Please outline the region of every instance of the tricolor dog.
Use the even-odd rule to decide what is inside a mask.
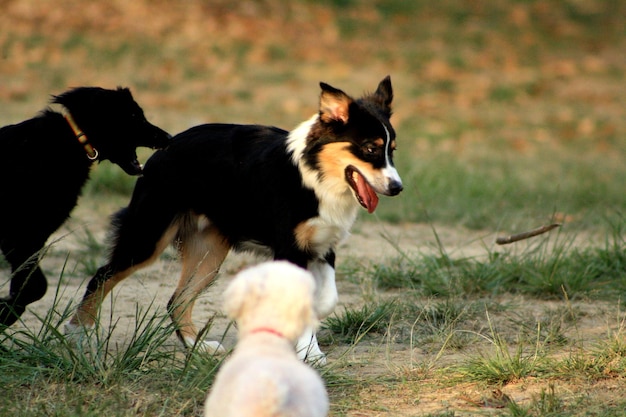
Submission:
[[[335,282],[335,251],[339,243],[347,237],[361,207],[372,214],[378,205],[378,194],[394,196],[402,192],[402,182],[392,160],[397,138],[390,121],[393,94],[390,77],[385,77],[374,92],[357,99],[322,82],[319,112],[290,132],[274,127],[257,125],[207,124],[194,127],[175,136],[170,146],[155,153],[147,162],[128,206],[117,213],[113,221],[113,242],[108,263],[100,268],[88,284],[85,296],[67,326],[68,333],[80,333],[83,326],[93,326],[101,301],[115,285],[139,269],[154,261],[169,244],[175,242],[181,254],[182,272],[177,287],[169,303],[170,314],[177,327],[178,336],[185,345],[195,345],[198,332],[192,321],[192,311],[195,299],[214,279],[224,259],[230,251],[259,251],[278,260],[286,260],[310,271],[316,280],[315,309],[319,319],[329,315],[335,307],[338,297]],[[299,357],[311,360],[325,360],[311,329],[298,341]],[[216,350],[222,347],[216,342],[200,342],[210,349]]]

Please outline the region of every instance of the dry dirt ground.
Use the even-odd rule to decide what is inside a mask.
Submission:
[[[458,363],[485,346],[466,349],[462,352],[439,352],[384,339],[362,341],[357,346],[337,345],[323,347],[329,354],[329,366],[333,374],[369,381],[378,378],[378,383],[363,383],[359,404],[343,405],[340,389],[331,391],[331,401],[341,412],[334,415],[363,416],[417,416],[454,410],[455,415],[472,415],[492,412],[498,408],[484,407],[494,387],[472,384],[442,384],[436,375],[426,369]],[[23,322],[14,326],[15,331],[26,327],[36,330],[41,324],[37,316],[43,317],[54,302],[56,287],[58,292],[57,308],[61,309],[69,303],[77,303],[83,294],[88,276],[82,276],[80,260],[85,261],[84,246],[84,228],[89,229],[99,243],[105,240],[108,215],[123,204],[123,200],[96,201],[84,198],[70,220],[49,241],[54,243],[41,264],[50,281],[49,290],[44,299],[32,305],[23,317]],[[134,328],[137,305],[164,313],[166,304],[175,287],[179,272],[174,252],[169,250],[152,266],[137,273],[118,285],[104,304],[101,314],[104,329],[114,322],[113,341],[121,344]],[[428,253],[438,250],[431,225],[415,224],[394,225],[360,219],[355,226],[352,235],[338,251],[338,266],[347,263],[367,265],[371,262],[388,262],[398,256],[397,246],[408,253]],[[196,304],[194,320],[201,326],[214,317],[208,338],[221,339],[228,348],[235,344],[235,333],[232,328],[224,334],[229,324],[220,311],[220,295],[233,274],[245,266],[258,261],[251,256],[229,255],[217,282]],[[453,257],[469,256],[484,257],[493,247],[496,233],[479,232],[437,226],[436,231],[447,252]],[[588,312],[576,329],[577,335],[590,343],[611,331],[616,331],[617,322],[607,322],[616,317],[610,312],[618,306],[606,303],[587,304],[580,302],[575,307]],[[343,311],[343,306],[359,306],[372,297],[399,296],[393,293],[379,294],[368,282],[350,279],[343,274],[338,280],[340,303],[337,311]],[[521,404],[529,401],[547,386],[545,381],[536,383],[527,379],[523,382],[508,384],[501,389],[514,401]],[[538,315],[546,309],[560,307],[558,302],[542,302],[511,297],[501,301],[517,306],[519,315]],[[624,394],[616,381],[584,387],[592,395],[606,396],[608,402],[616,390]],[[574,398],[580,395],[581,385],[560,384],[557,388],[561,396]],[[2,269],[0,273],[4,292],[8,270]],[[104,254],[103,249],[94,263],[101,265]],[[167,343],[178,344],[175,335]]]
[[[22,321],[25,326],[36,326],[39,322],[36,316],[43,316],[53,303],[56,295],[58,306],[64,306],[69,302],[78,303],[90,277],[81,275],[81,262],[85,263],[90,255],[98,266],[103,263],[106,250],[104,245],[99,255],[83,254],[86,237],[85,230],[89,231],[100,245],[106,241],[109,215],[124,204],[123,198],[104,201],[82,198],[69,221],[49,239],[50,248],[41,265],[49,281],[49,289],[44,299],[30,306]],[[436,243],[431,226],[422,224],[407,224],[395,225],[360,220],[354,227],[351,235],[338,251],[338,267],[344,262],[357,262],[362,265],[387,261],[398,256],[395,244],[408,252],[435,252]],[[114,310],[114,320],[119,320],[117,327],[124,328],[125,317],[134,321],[136,304],[147,306],[152,303],[157,308],[164,308],[175,288],[181,266],[175,261],[176,253],[171,247],[155,264],[136,273],[116,287],[113,292],[112,302],[105,302],[101,316],[108,317],[112,303]],[[195,310],[197,323],[202,323],[219,312],[220,295],[230,279],[236,272],[249,265],[264,260],[248,254],[231,254],[227,259],[216,282],[197,303]],[[486,254],[485,245],[491,245],[496,236],[478,232],[462,231],[439,226],[435,229],[448,253],[453,256],[480,256]],[[367,290],[356,283],[345,280],[338,280],[340,296],[340,306],[362,303],[362,293]],[[215,336],[221,335],[217,319],[215,332]],[[3,278],[8,274],[8,270],[2,270]],[[53,292],[59,286],[59,295]],[[63,278],[59,284],[61,274]]]

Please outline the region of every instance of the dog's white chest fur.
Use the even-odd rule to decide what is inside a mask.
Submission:
[[[287,146],[293,161],[297,165],[302,176],[303,185],[314,192],[319,203],[318,216],[314,217],[303,222],[296,227],[295,232],[296,242],[301,249],[313,252],[323,256],[349,236],[349,231],[356,219],[359,207],[354,198],[343,177],[329,176],[321,179],[320,172],[304,163],[302,156],[306,147],[307,136],[312,127],[317,121],[319,116],[315,115],[308,120],[302,123],[290,133]]]

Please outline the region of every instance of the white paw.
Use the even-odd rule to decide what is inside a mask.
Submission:
[[[297,355],[299,359],[313,366],[324,366],[327,364],[327,360],[326,355],[322,352],[318,350],[318,352],[313,352],[305,349],[297,351]]]
[[[327,362],[326,355],[320,350],[316,336],[312,329],[307,329],[304,333],[298,340],[296,346],[297,357],[301,360],[315,366],[324,366]]]
[[[66,340],[72,345],[77,347],[87,345],[95,345],[95,339],[92,335],[94,330],[93,327],[78,325],[72,323],[68,321],[64,325],[64,332]]]
[[[211,354],[226,354],[226,349],[219,342],[215,341],[208,341],[204,340],[196,342],[193,338],[185,338],[185,345],[191,348],[195,345],[195,349],[200,352]]]

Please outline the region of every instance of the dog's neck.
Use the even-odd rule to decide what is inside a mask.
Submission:
[[[253,329],[248,333],[250,334],[263,333],[268,333],[276,336],[281,338],[285,338],[284,334],[272,328],[266,327],[258,327]]]
[[[56,111],[63,115],[63,116],[72,130],[75,136],[78,141],[83,147],[89,160],[93,161],[97,159],[99,155],[97,150],[90,144],[86,135],[80,128],[77,124],[70,112],[66,107],[58,103],[54,103],[50,106],[54,112]]]
[[[320,176],[320,170],[307,164],[304,157],[310,133],[319,121],[319,115],[315,114],[309,119],[303,122],[290,132],[287,139],[287,149],[294,165],[298,167],[304,185],[315,193],[320,203],[318,210],[321,222],[332,229],[331,233],[335,234],[337,242],[342,240],[349,232],[357,216],[359,206],[344,178],[331,176],[325,178]],[[328,252],[328,248],[318,250],[322,253]]]

